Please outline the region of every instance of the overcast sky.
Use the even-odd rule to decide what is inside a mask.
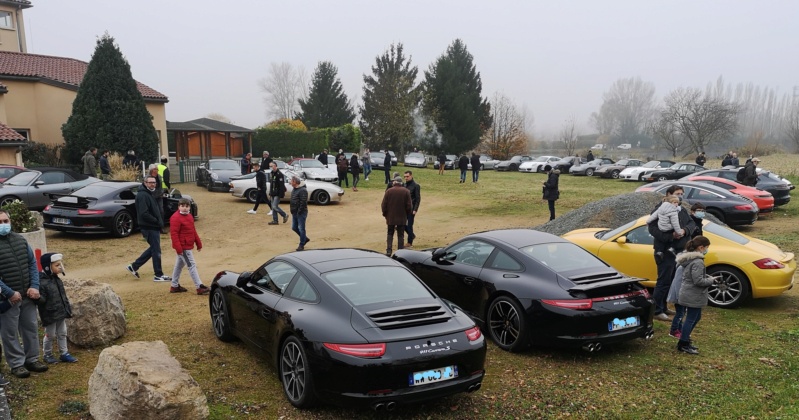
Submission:
[[[312,1],[219,0],[139,0],[131,1],[87,0],[32,0],[33,8],[24,11],[30,53],[71,57],[89,62],[97,37],[109,31],[132,66],[133,77],[168,96],[167,120],[184,121],[199,118],[213,112],[223,114],[239,125],[252,128],[268,122],[258,80],[266,76],[270,62],[285,62],[304,67],[310,76],[319,60],[329,60],[339,68],[339,76],[350,98],[361,98],[363,74],[371,72],[371,64],[394,42],[401,42],[421,75],[455,38],[464,40],[482,77],[484,97],[500,91],[534,114],[534,133],[538,136],[552,136],[572,114],[586,134],[588,117],[601,105],[601,95],[619,78],[639,77],[656,85],[658,99],[679,86],[703,87],[721,75],[730,83],[750,82],[793,95],[799,74],[799,1],[679,1],[551,0],[546,2],[482,0],[435,1],[316,0]]]

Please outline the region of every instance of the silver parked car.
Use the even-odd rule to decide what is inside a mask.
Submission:
[[[0,186],[0,207],[17,200],[22,200],[30,210],[43,210],[51,201],[47,194],[59,194],[67,195],[89,184],[101,181],[97,178],[79,174],[73,170],[61,168],[47,168],[43,167],[23,171],[5,180]]]
[[[326,205],[332,202],[340,202],[344,193],[343,189],[334,184],[327,182],[310,180],[306,180],[305,183],[308,194],[309,202],[321,205]],[[231,180],[229,184],[231,193],[234,197],[245,198],[251,203],[255,203],[257,195],[257,189],[255,177],[255,173],[243,175]],[[289,182],[289,178],[297,174],[289,170],[280,170],[285,176],[286,181],[285,185],[286,189],[286,193],[284,197],[281,201],[289,201],[293,188]],[[270,187],[271,179],[267,171],[267,191]]]
[[[423,153],[416,152],[411,152],[405,156],[404,161],[404,166],[409,167],[414,167],[427,168],[427,160]]]
[[[289,162],[289,165],[292,171],[302,179],[322,181],[336,183],[338,180],[338,173],[336,167],[330,164],[326,166],[316,159],[308,158],[296,158]]]
[[[491,170],[495,169],[496,164],[500,162],[494,159],[490,156],[486,155],[479,155],[479,157],[481,164],[480,170]],[[472,171],[472,166],[470,162],[467,169]]]

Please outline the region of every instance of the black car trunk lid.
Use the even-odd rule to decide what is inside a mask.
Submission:
[[[623,294],[635,290],[639,290],[641,287],[639,281],[643,279],[627,277],[610,268],[606,270],[598,270],[594,269],[586,270],[574,270],[560,273],[558,280],[561,287],[566,290],[573,296],[577,298],[593,298],[611,295]]]
[[[473,326],[470,322],[463,322],[469,318],[457,316],[438,299],[412,299],[401,303],[389,302],[360,306],[352,309],[351,322],[354,329],[370,342],[385,341],[398,341],[423,337],[437,336],[465,330]]]

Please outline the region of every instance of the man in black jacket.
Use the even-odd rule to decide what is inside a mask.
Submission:
[[[137,278],[140,278],[138,269],[145,264],[148,260],[152,258],[155,282],[171,282],[171,277],[163,275],[161,263],[160,231],[164,226],[164,221],[153,194],[157,190],[156,178],[153,176],[148,176],[138,190],[135,200],[135,204],[137,215],[137,221],[142,235],[149,245],[147,249],[140,255],[136,261],[126,267],[129,272]]]
[[[306,231],[305,227],[308,214],[307,204],[308,196],[307,190],[304,182],[298,176],[292,176],[290,183],[293,188],[290,203],[290,211],[292,215],[292,230],[297,233],[300,239],[299,245],[296,251],[303,251],[305,246],[310,240],[306,235]]]
[[[389,185],[392,180],[390,176],[391,172],[391,166],[392,162],[390,153],[387,151],[385,151],[385,155],[383,165],[384,165],[385,183],[385,184]]]
[[[464,154],[459,158],[458,162],[458,166],[460,170],[460,183],[465,183],[466,177],[466,173],[468,169],[469,162],[469,158]]]
[[[472,173],[473,183],[477,183],[478,181],[481,162],[480,161],[480,155],[476,155],[473,151],[470,159],[470,163],[472,167]]]
[[[99,157],[99,162],[101,173],[101,179],[105,181],[110,180],[111,168],[108,159],[109,154],[110,154],[109,150],[104,150],[100,158]]]
[[[275,162],[271,162],[270,165],[271,171],[270,192],[273,221],[268,223],[270,225],[278,225],[278,215],[283,216],[283,223],[286,223],[288,219],[288,215],[279,207],[280,200],[284,197],[286,191],[284,174],[279,171]]]
[[[255,162],[252,166],[255,173],[256,185],[257,191],[254,208],[246,212],[252,214],[256,214],[259,206],[262,201],[267,201],[266,176],[265,172],[260,169],[261,168],[259,163]]]
[[[326,167],[328,166],[328,150],[326,149],[324,149],[322,153],[321,152],[317,159],[321,163]]]
[[[405,171],[404,174],[405,182],[405,186],[410,192],[412,204],[412,211],[407,217],[407,223],[405,227],[405,230],[407,234],[407,243],[404,248],[413,247],[413,243],[416,236],[413,229],[415,217],[417,213],[421,200],[420,189],[420,185],[414,181],[412,171]]]

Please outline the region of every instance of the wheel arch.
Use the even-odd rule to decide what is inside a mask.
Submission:
[[[752,299],[754,295],[751,280],[744,270],[742,268],[729,263],[716,263],[706,267],[706,272],[721,270],[725,270],[740,273],[742,283],[745,287],[747,294],[730,306],[722,306],[714,305],[709,302],[710,305],[723,308],[735,308]]]

